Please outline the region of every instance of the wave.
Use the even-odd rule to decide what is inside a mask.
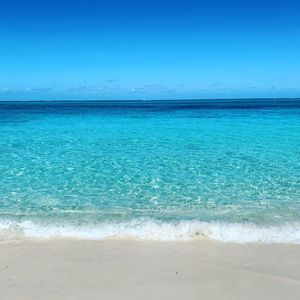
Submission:
[[[226,223],[214,222],[185,221],[171,222],[163,222],[147,220],[135,220],[127,222],[111,223],[105,222],[91,225],[52,224],[46,224],[29,221],[22,221],[0,220],[0,238],[3,240],[29,238],[74,238],[98,240],[111,239],[133,239],[163,241],[182,241],[205,239],[214,240],[224,242],[247,243],[287,243],[300,244],[300,223],[287,224],[280,226],[261,226],[253,224]]]

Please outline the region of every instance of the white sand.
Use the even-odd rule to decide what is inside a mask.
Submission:
[[[300,299],[300,245],[272,245],[226,244],[205,241],[193,242],[100,241],[60,240],[32,241],[34,240],[4,242],[0,243],[0,300],[55,299],[144,299],[264,299]]]

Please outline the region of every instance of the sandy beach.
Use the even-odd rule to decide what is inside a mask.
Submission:
[[[229,244],[206,241],[182,242],[126,241],[107,240],[102,241],[53,239],[43,240],[1,241],[0,246],[0,298],[5,300],[50,299],[300,299],[300,245],[274,244]]]

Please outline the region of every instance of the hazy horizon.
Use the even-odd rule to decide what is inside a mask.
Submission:
[[[198,98],[172,99],[92,99],[94,100],[86,99],[70,99],[66,100],[60,99],[49,99],[23,100],[22,99],[16,100],[0,100],[0,102],[56,102],[185,102],[208,101],[206,102],[221,101],[238,101],[236,102],[263,100],[267,101],[294,100],[300,100],[300,97],[270,97],[266,98],[262,97],[255,98],[202,98],[196,99]]]

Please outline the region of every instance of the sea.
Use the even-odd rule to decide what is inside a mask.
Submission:
[[[0,239],[47,238],[114,239],[129,239],[182,241],[203,239],[225,242],[252,243],[300,243],[300,99],[221,99],[217,100],[127,101],[0,101]]]

